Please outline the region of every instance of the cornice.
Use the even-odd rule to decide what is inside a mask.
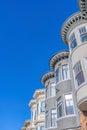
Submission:
[[[36,100],[37,98],[37,97],[41,95],[45,95],[45,89],[38,89],[40,90],[36,90],[33,96]]]
[[[70,29],[74,26],[81,23],[87,22],[85,18],[82,14],[81,12],[78,12],[74,14],[67,19],[63,25],[61,31],[61,35],[63,42],[66,42],[64,43],[68,44],[67,35]]]
[[[52,59],[51,57],[49,64],[50,62],[50,66],[53,71],[56,64],[57,63],[64,59],[67,59],[69,55],[69,51],[68,50],[64,50],[64,51],[59,52],[56,54],[52,56]]]
[[[36,105],[36,100],[31,100],[29,104],[30,108],[31,107],[34,105]]]
[[[41,79],[42,84],[45,85],[45,82],[50,79],[53,78],[54,78],[54,74],[51,70],[51,72],[48,72],[43,75]]]
[[[31,120],[26,120],[24,124],[25,128],[26,127],[31,124]]]
[[[85,18],[87,21],[87,0],[78,0],[79,4],[80,10],[82,14]]]

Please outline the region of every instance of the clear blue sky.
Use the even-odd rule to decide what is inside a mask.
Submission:
[[[30,118],[30,109],[28,106],[29,101],[32,99],[33,94],[35,90],[44,87],[41,83],[40,79],[43,73],[50,70],[49,63],[49,59],[57,52],[64,49],[67,49],[67,47],[62,41],[60,35],[60,31],[63,23],[68,16],[77,11],[78,11],[78,5],[77,0],[4,0],[0,1],[0,130],[18,130],[22,127],[25,120]]]

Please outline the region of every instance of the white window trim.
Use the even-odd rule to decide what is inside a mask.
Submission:
[[[75,106],[74,102],[73,93],[71,92],[67,92],[69,93],[64,93],[63,96],[64,108],[64,115],[65,117],[69,116],[76,115],[75,112]],[[66,110],[65,101],[65,95],[69,95],[67,94],[72,94],[73,105],[73,109],[74,113],[69,115],[66,114]]]
[[[53,109],[55,109],[56,110],[56,121],[57,121],[57,109],[56,108],[52,108],[50,109],[50,116]],[[51,126],[51,122],[50,122],[50,127],[49,127],[49,130],[50,128],[57,128],[57,122],[56,122],[56,125],[54,127]],[[51,121],[51,120],[50,120]]]

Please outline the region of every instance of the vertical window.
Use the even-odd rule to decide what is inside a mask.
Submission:
[[[73,50],[77,45],[77,43],[74,32],[70,37],[70,48]]]
[[[77,83],[78,86],[82,84],[84,81],[84,77],[81,65],[80,60],[79,63],[78,61],[74,67],[75,79]]]
[[[48,111],[46,111],[45,116],[45,127],[48,128]]]
[[[46,87],[46,98],[50,97],[49,96],[48,91],[48,87]]]
[[[36,127],[36,130],[38,130],[38,127]]]
[[[74,114],[74,110],[73,101],[72,94],[69,94],[65,95],[65,105],[66,115]]]
[[[55,96],[55,83],[50,83],[50,95],[51,97]]]
[[[62,72],[63,80],[69,79],[70,78],[69,73],[69,66],[66,64],[67,65],[63,65],[62,68]]]
[[[85,65],[87,69],[87,56],[85,59]]]
[[[42,101],[41,104],[41,112],[45,112],[45,101]]]
[[[56,109],[52,109],[51,112],[51,127],[57,126],[56,125]]]
[[[79,29],[80,36],[81,38],[82,43],[83,42],[87,41],[87,31],[85,27],[83,27]]]
[[[45,127],[44,126],[40,126],[40,130],[45,130]]]
[[[32,113],[32,119],[33,121],[34,114],[33,110]]]
[[[56,71],[56,83],[60,82],[60,76],[59,67]]]
[[[60,96],[57,100],[57,116],[58,118],[62,117],[62,103],[61,98]]]
[[[36,120],[36,109],[35,111],[34,120]]]
[[[37,105],[37,116],[39,113],[39,102]]]

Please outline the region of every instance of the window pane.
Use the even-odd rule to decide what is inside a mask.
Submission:
[[[56,109],[52,109],[51,112],[51,127],[57,126],[56,125]]]
[[[48,111],[46,111],[45,116],[45,127],[48,128]]]
[[[72,50],[77,46],[77,42],[75,36],[75,34],[73,33],[70,38],[70,47]]]
[[[69,95],[65,95],[65,103],[66,115],[74,114],[73,102],[72,95],[73,94],[67,94]]]
[[[87,41],[87,34],[85,34],[81,36],[81,38],[82,42],[83,42]]]
[[[78,86],[84,82],[84,78],[82,70],[76,77],[77,83]]]
[[[78,86],[84,82],[84,77],[81,65],[80,60],[79,63],[78,61],[74,67],[75,78]]]
[[[83,27],[79,29],[79,31],[80,35],[81,35],[87,32],[85,27]]]
[[[62,97],[58,98],[57,103],[57,115],[58,119],[60,117],[62,117],[62,105],[61,98]]]
[[[57,84],[60,80],[60,76],[59,67],[56,71],[56,82]]]
[[[45,127],[44,126],[40,126],[40,130],[45,130]]]
[[[51,97],[55,96],[55,83],[50,83],[50,96],[53,96]]]
[[[63,73],[62,77],[63,75],[63,80],[69,79],[70,78],[69,73],[69,67],[66,63],[66,65],[63,65],[62,68],[62,75]]]
[[[48,88],[46,86],[46,97],[47,99],[49,95],[48,94]]]
[[[39,102],[37,105],[37,116],[39,113]]]
[[[42,101],[41,104],[41,112],[45,112],[45,101]]]
[[[71,49],[73,50],[77,45],[77,43],[75,39],[71,44]]]

